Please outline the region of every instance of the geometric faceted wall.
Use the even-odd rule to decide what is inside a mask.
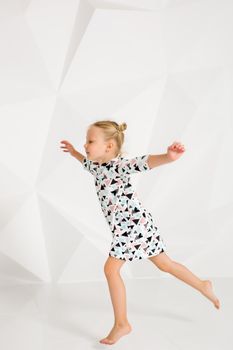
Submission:
[[[79,161],[61,150],[60,140],[68,140],[83,154],[87,126],[92,122],[104,118],[127,123],[128,127],[125,133],[124,155],[129,158],[137,155],[165,153],[171,142],[180,141],[185,145],[186,152],[179,160],[140,174],[132,174],[131,179],[145,207],[150,210],[167,247],[167,255],[184,264],[200,276],[233,277],[233,271],[233,185],[233,24],[232,17],[233,5],[232,1],[150,0],[68,0],[12,0],[0,3],[0,138],[1,142],[0,155],[0,273],[1,283],[22,282],[38,283],[49,282],[61,283],[105,279],[103,268],[111,242],[111,233],[104,218],[96,195],[92,176],[85,171]],[[121,272],[127,278],[171,278],[146,260],[126,263]]]

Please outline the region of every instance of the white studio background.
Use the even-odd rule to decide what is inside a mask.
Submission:
[[[103,265],[107,258],[111,240],[111,234],[101,211],[95,191],[92,175],[83,170],[80,162],[60,149],[60,140],[68,140],[83,154],[87,126],[96,120],[109,119],[127,123],[125,153],[127,157],[139,155],[164,153],[173,141],[180,141],[186,146],[186,153],[176,162],[155,168],[148,172],[132,175],[132,180],[143,203],[152,213],[167,246],[170,257],[184,264],[200,276],[233,277],[232,231],[233,227],[233,164],[233,98],[233,3],[229,0],[192,1],[188,0],[79,0],[0,0],[0,7],[0,174],[0,274],[1,282],[59,283],[104,280]],[[170,278],[147,261],[141,260],[125,264],[122,273],[126,278]]]

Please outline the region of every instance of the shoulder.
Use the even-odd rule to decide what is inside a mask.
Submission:
[[[93,161],[85,157],[84,156],[82,163],[84,169],[88,171],[93,175],[96,175],[97,170],[100,166],[98,162]]]

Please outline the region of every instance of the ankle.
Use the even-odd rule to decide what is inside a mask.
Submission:
[[[207,280],[201,280],[200,289],[201,292],[205,291],[206,287],[206,284]]]
[[[129,322],[126,320],[122,321],[116,321],[114,322],[114,326],[119,327],[121,327],[130,326]]]

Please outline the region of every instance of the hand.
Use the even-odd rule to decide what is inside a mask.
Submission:
[[[168,147],[167,150],[167,155],[170,160],[176,160],[183,154],[185,150],[184,145],[179,142],[173,142],[173,144]]]
[[[64,148],[63,152],[71,152],[69,153],[73,156],[74,155],[76,151],[74,147],[69,142],[65,140],[61,141],[61,143],[65,144],[65,146],[61,146],[61,148]]]

